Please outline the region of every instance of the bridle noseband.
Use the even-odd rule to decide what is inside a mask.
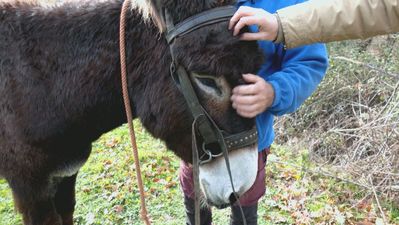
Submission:
[[[222,22],[229,21],[236,11],[235,6],[225,6],[208,10],[188,18],[174,26],[171,16],[166,9],[163,10],[162,15],[166,25],[166,33],[165,37],[169,45],[172,61],[170,68],[170,72],[173,79],[181,92],[182,92],[194,120],[192,127],[193,172],[194,176],[195,202],[195,224],[199,224],[199,197],[200,193],[199,182],[199,166],[210,162],[217,157],[224,157],[234,196],[238,199],[233,183],[228,156],[228,152],[241,148],[249,146],[257,143],[257,132],[256,127],[250,130],[234,134],[229,134],[219,128],[200,103],[194,89],[187,71],[179,62],[176,58],[174,46],[180,37],[185,35],[202,27]],[[207,147],[217,145],[221,152],[215,154]],[[240,204],[238,200],[241,211],[244,225],[246,225],[246,221]],[[200,155],[198,152],[198,147],[200,147]]]

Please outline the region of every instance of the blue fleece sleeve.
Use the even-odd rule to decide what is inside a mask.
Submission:
[[[275,93],[275,98],[273,104],[268,110],[270,112],[275,115],[281,115],[293,112],[313,93],[324,76],[328,66],[328,61],[326,48],[324,44],[315,44],[288,50],[281,49],[281,70],[278,71],[265,78],[273,86]],[[280,44],[279,48],[283,48]]]

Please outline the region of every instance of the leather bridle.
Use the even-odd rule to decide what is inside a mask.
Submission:
[[[231,151],[257,143],[257,131],[255,127],[252,129],[242,132],[234,134],[230,134],[220,129],[202,106],[192,85],[188,71],[179,62],[175,56],[175,51],[174,44],[179,41],[179,37],[183,36],[202,27],[221,22],[228,21],[235,12],[236,8],[232,6],[225,6],[208,10],[188,18],[174,26],[172,21],[167,11],[165,11],[165,17],[167,28],[166,34],[165,36],[169,44],[172,61],[170,68],[170,74],[182,93],[190,110],[191,114],[194,119],[198,118],[198,131],[203,141],[200,147],[203,154],[199,155],[200,159],[200,164],[204,164],[216,157],[222,156],[222,151],[214,155],[213,151],[207,150],[207,146],[214,144],[219,144],[220,150],[223,147],[229,151]]]
[[[250,130],[234,134],[230,134],[220,129],[202,106],[195,92],[190,79],[189,73],[184,66],[180,64],[176,57],[174,45],[179,41],[179,38],[189,33],[202,27],[222,22],[229,21],[236,11],[235,6],[224,6],[205,11],[188,18],[174,26],[170,15],[166,9],[162,11],[166,26],[166,39],[169,45],[172,61],[170,68],[170,72],[173,79],[181,92],[182,92],[193,118],[192,131],[193,170],[195,195],[195,224],[200,224],[199,213],[199,197],[200,193],[199,180],[199,166],[210,162],[212,159],[223,156],[225,161],[235,199],[238,200],[235,189],[233,183],[228,156],[228,152],[257,143],[257,132],[256,127]],[[214,147],[216,146],[221,152],[215,153],[207,148],[211,145]],[[242,208],[239,202],[244,225],[246,222]]]

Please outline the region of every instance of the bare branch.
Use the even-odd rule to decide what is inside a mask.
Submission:
[[[369,176],[369,178],[371,186],[374,196],[375,199],[381,214],[384,222],[384,224],[388,224],[387,221],[387,219],[383,210],[380,203],[378,196],[374,187],[373,182],[371,176]]]
[[[355,64],[363,66],[371,69],[383,74],[385,74],[389,76],[394,78],[399,79],[399,74],[395,73],[391,73],[383,69],[377,67],[373,65],[366,63],[351,59],[341,56],[334,56],[336,57],[331,57],[332,59],[341,60]]]

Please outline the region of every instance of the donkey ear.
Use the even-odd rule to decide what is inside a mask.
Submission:
[[[164,21],[163,10],[163,1],[161,0],[147,0],[148,5],[149,7],[149,11],[151,18],[156,25],[159,29],[162,34],[166,29],[166,25]]]

